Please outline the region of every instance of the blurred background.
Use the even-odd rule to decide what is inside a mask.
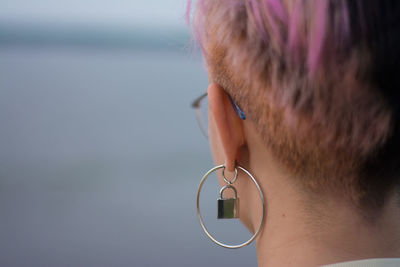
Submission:
[[[197,187],[203,174],[213,166],[207,140],[202,136],[190,106],[191,101],[205,91],[208,83],[205,69],[198,51],[191,46],[190,35],[184,20],[186,0],[115,0],[111,1],[101,0],[0,0],[0,266],[256,266],[256,254],[254,245],[237,250],[227,250],[212,243],[201,230],[195,211],[195,200]],[[244,242],[250,235],[237,221],[216,221],[216,201],[219,189],[216,179],[209,179],[204,186],[201,201],[201,209],[209,230],[224,242]]]

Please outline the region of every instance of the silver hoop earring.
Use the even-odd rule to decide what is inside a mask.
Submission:
[[[258,183],[251,173],[244,168],[240,166],[235,166],[235,177],[231,180],[227,179],[224,173],[225,165],[220,165],[213,168],[206,173],[203,177],[199,185],[197,193],[197,215],[201,226],[204,231],[209,238],[215,243],[223,247],[233,249],[240,248],[250,244],[257,237],[260,232],[263,225],[265,213],[264,195]],[[261,200],[262,204],[262,215],[261,220],[259,226],[257,230],[251,238],[245,242],[237,245],[233,245],[225,244],[217,240],[210,234],[205,225],[200,212],[199,202],[200,198],[200,193],[203,185],[209,175],[219,169],[223,169],[222,175],[224,180],[227,184],[221,188],[218,201],[217,199],[218,207],[218,219],[225,219],[238,218],[239,216],[238,203],[239,199],[235,188],[233,184],[237,179],[238,173],[238,169],[244,172],[248,176],[250,177],[253,182],[256,186],[260,195]],[[226,199],[223,196],[223,194],[226,189],[231,189],[234,193],[234,198]]]

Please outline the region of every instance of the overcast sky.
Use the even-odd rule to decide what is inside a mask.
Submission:
[[[97,25],[151,27],[158,27],[163,26],[177,28],[185,27],[184,16],[186,4],[187,0],[0,0],[0,20],[5,21],[27,23],[75,24]]]

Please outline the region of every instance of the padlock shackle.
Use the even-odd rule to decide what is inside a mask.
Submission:
[[[223,199],[223,192],[227,189],[232,189],[234,193],[234,198],[237,199],[237,191],[235,187],[229,184],[224,186],[220,189],[220,199]]]

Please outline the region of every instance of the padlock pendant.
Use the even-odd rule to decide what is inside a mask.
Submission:
[[[234,199],[235,198],[232,198],[228,199],[218,199],[218,219],[230,219],[239,218],[238,209],[239,205],[238,204],[239,200],[238,198]]]
[[[217,200],[218,204],[218,213],[217,218],[220,219],[228,219],[239,218],[239,198],[237,198],[237,194],[236,190],[233,186],[229,185],[225,185],[227,186],[222,187],[220,191],[220,198]],[[230,198],[226,199],[223,196],[223,194],[224,190],[228,189],[228,188],[233,190],[234,192],[234,198]]]

